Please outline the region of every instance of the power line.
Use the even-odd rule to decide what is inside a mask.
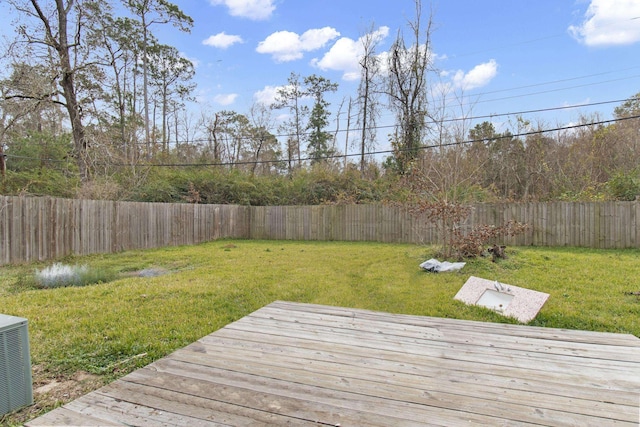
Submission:
[[[493,140],[517,138],[553,132],[565,131],[584,127],[604,125],[628,120],[640,118],[640,114],[616,119],[597,121],[548,129],[496,136]],[[237,166],[267,164],[282,163],[288,163],[286,159],[278,160],[239,161],[231,162],[199,163],[198,164],[188,163],[178,163],[168,164],[164,163],[154,164],[146,164],[143,166],[152,167],[205,167],[228,166]],[[426,145],[418,148],[418,150],[422,150],[445,147],[466,145],[479,142],[485,142],[485,139],[474,139],[440,144]],[[360,157],[362,153],[354,153],[350,154],[346,154],[316,157],[307,157],[299,159],[302,161],[320,161],[353,157]],[[392,154],[399,151],[404,152],[411,151],[408,149],[401,149],[397,150],[387,150],[371,151],[364,154],[367,156],[374,156],[379,155]],[[106,166],[121,167],[126,167],[131,165],[123,164],[105,164]],[[299,161],[295,158],[295,162]]]
[[[581,107],[586,107],[624,102],[629,100],[637,99],[632,97],[618,100],[576,104],[567,106],[544,108],[512,112],[489,114],[485,115],[455,118],[442,120],[441,123],[480,119],[545,112],[556,111]],[[491,99],[487,99],[463,103],[459,106],[475,105],[482,103],[487,103],[538,95],[560,91],[581,88],[637,78],[640,78],[640,74],[631,76],[565,87],[551,89],[547,90]],[[509,88],[490,91],[467,95],[467,97],[479,97],[484,95],[505,92],[512,92],[517,90],[550,85],[589,78],[638,69],[640,65],[623,69],[603,72],[539,83]],[[170,141],[170,143],[205,143],[210,141],[208,139],[200,138],[189,140]],[[332,134],[345,133],[351,131],[361,131],[363,128],[350,128],[341,130],[327,132]],[[285,134],[272,134],[275,138],[297,136],[297,134],[289,133]],[[387,129],[394,128],[396,125],[373,126],[371,129]],[[242,137],[241,140],[247,140],[252,139],[249,137]],[[305,132],[298,135],[305,136],[310,133]]]
[[[454,122],[458,121],[483,119],[514,115],[519,115],[589,106],[593,106],[631,101],[640,101],[640,98],[633,97],[621,100],[604,101],[570,106],[554,107],[506,113],[500,113],[487,115],[458,118],[445,119],[438,121],[432,121],[433,124]],[[527,132],[498,137],[494,139],[529,136],[532,135],[596,125],[603,125],[631,119],[640,118],[640,116],[630,116],[614,119],[580,124],[536,131]],[[173,164],[146,164],[143,166],[160,167],[190,167],[247,165],[277,163],[287,162],[287,160],[263,160],[259,161],[246,161],[232,162]],[[350,157],[359,157],[363,153],[354,153],[320,157],[309,157],[299,159],[303,161],[328,160],[332,159]],[[66,161],[54,159],[5,154],[7,158],[25,159],[61,163],[66,163]],[[442,147],[467,144],[481,141],[483,140],[469,140],[458,142],[419,147],[420,149]],[[383,150],[364,153],[369,156],[374,155],[390,154],[394,152],[394,150]],[[108,164],[104,163],[104,166],[126,167],[131,165],[118,163]],[[396,125],[375,126],[374,129],[385,129],[397,127]],[[283,137],[294,136],[293,134],[278,134],[273,137]],[[348,131],[355,131],[362,130],[361,128],[352,128]],[[208,140],[194,140],[191,142],[204,141]],[[342,130],[338,132],[347,132],[347,130]]]
[[[635,66],[619,70],[609,71],[598,73],[575,77],[568,78],[545,82],[515,87],[512,88],[493,90],[470,95],[473,96],[480,96],[490,94],[505,92],[509,92],[521,89],[525,89],[567,82],[571,81],[580,80],[593,77],[606,75],[620,72],[634,70],[640,68],[640,66]],[[592,84],[599,84],[602,82],[596,82]],[[564,88],[560,88],[560,90],[564,90]],[[610,82],[609,80],[604,82]]]
[[[498,136],[491,140],[495,140],[517,138],[553,132],[557,132],[575,129],[583,127],[598,126],[634,119],[640,118],[640,115],[635,115],[616,119],[597,121],[553,128],[535,131],[523,132],[516,134],[509,134]],[[470,140],[427,146],[423,148],[435,148],[470,144],[478,142],[485,142],[487,139],[473,139],[475,140]]]
[[[27,156],[15,155],[4,153],[5,157],[10,158],[18,159],[33,160],[37,160],[42,162],[63,163],[69,163],[67,162],[69,161],[56,159],[39,157],[31,157]]]
[[[470,121],[482,119],[489,119],[499,117],[513,116],[571,109],[596,106],[631,101],[640,100],[640,98],[633,97],[629,98],[615,100],[586,103],[564,106],[543,108],[502,113],[495,113],[477,116],[461,117],[457,117],[439,120],[431,120],[432,124],[445,123],[449,123],[461,121]],[[359,127],[353,128],[334,131],[327,131],[328,133],[335,134],[339,133],[341,134],[356,131],[360,131],[363,129]],[[183,140],[177,141],[182,144],[210,142],[208,139],[200,138],[189,141]],[[391,129],[396,127],[396,125],[383,125],[379,126],[373,126],[369,129]],[[272,134],[273,137],[282,138],[297,136],[297,134],[291,133],[283,134]],[[248,140],[253,139],[250,137],[241,137],[240,140]],[[310,133],[304,132],[299,136],[306,136]]]
[[[591,86],[608,83],[621,81],[630,79],[639,78],[640,75],[633,75],[635,76],[626,77],[591,83],[561,88],[552,89],[530,93],[505,97],[486,100],[480,100],[472,104],[500,101],[517,98],[520,98],[526,96],[531,96],[549,93],[553,92],[557,92],[561,90],[567,90],[586,87]],[[468,105],[467,103],[462,105]]]
[[[591,86],[632,79],[640,77],[640,75],[634,75],[621,78],[582,84],[573,86],[556,88],[543,91],[533,92],[505,97],[500,98],[486,99],[475,101],[463,102],[458,105],[463,106],[475,105],[482,103],[488,103],[532,96]],[[631,67],[620,70],[610,71],[588,75],[539,83],[496,90],[465,95],[466,98],[477,97],[489,94],[505,92],[514,92],[521,89],[551,85],[558,83],[584,79],[597,76],[632,70],[640,67]],[[442,101],[445,99],[438,99],[435,101]],[[583,104],[588,107],[591,104]],[[542,111],[548,111],[543,109]]]

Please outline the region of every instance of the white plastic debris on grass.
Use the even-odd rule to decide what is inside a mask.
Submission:
[[[420,264],[420,267],[427,271],[432,272],[447,272],[458,271],[462,269],[466,264],[465,262],[457,262],[453,263],[445,261],[441,262],[436,259],[430,259]]]

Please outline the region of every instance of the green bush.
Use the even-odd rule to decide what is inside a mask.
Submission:
[[[630,173],[618,172],[610,178],[610,179],[607,183],[608,190],[612,198],[623,201],[634,201],[639,194],[640,196],[640,183],[637,176],[637,173]]]
[[[74,198],[76,194],[76,190],[80,184],[79,178],[75,175],[70,175],[60,170],[48,169],[38,169],[30,171],[19,171],[7,170],[4,179],[0,178],[0,194],[7,195],[22,195],[47,196],[67,198]]]
[[[11,140],[7,143],[6,155],[10,155],[7,162],[7,170],[18,172],[31,171],[42,169],[51,169],[70,168],[77,173],[77,168],[73,159],[73,147],[70,134],[64,134],[57,136],[39,132],[29,132],[25,135]]]
[[[276,205],[313,205],[325,203],[375,203],[386,199],[392,186],[388,178],[382,178],[372,181],[361,177],[359,171],[352,169],[342,172],[337,172],[320,164],[310,170],[303,169],[295,172],[291,177],[279,175],[253,175],[249,172],[237,169],[211,168],[176,169],[152,169],[144,182],[134,188],[127,198],[134,201],[157,202],[219,204],[233,204],[259,206]]]

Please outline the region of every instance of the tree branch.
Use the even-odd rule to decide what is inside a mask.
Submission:
[[[39,4],[37,0],[30,0],[33,6],[37,13],[37,15],[42,22],[45,27],[47,39],[50,41],[52,47],[54,47],[57,51],[60,47],[53,34],[50,23],[42,11]]]

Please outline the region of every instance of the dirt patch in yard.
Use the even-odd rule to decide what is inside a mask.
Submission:
[[[101,387],[106,383],[106,378],[83,371],[78,371],[70,375],[55,375],[44,370],[41,366],[36,365],[32,367],[34,404],[0,417],[0,425],[20,425],[53,409]]]

